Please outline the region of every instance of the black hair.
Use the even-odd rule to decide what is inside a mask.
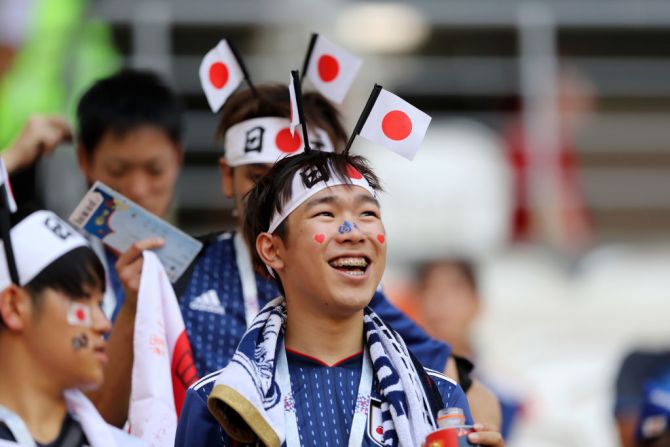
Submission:
[[[50,289],[63,293],[74,300],[85,298],[92,290],[99,290],[104,294],[106,287],[106,279],[105,270],[99,258],[89,246],[80,246],[66,253],[53,261],[22,287],[30,294],[34,307],[39,308],[41,304],[41,296],[43,291]],[[12,227],[17,224],[31,213],[25,210],[11,216]],[[4,324],[0,317],[0,329]],[[4,251],[0,255],[4,256]]]
[[[449,257],[430,261],[420,264],[417,269],[417,277],[420,284],[425,282],[432,269],[445,264],[448,264],[456,268],[463,276],[467,282],[475,292],[478,291],[478,283],[476,267],[473,261],[464,257]]]
[[[234,125],[247,120],[263,117],[290,117],[290,98],[287,84],[267,84],[256,86],[256,94],[250,89],[242,90],[234,94],[228,99],[221,112],[221,118],[217,130],[217,138],[223,139],[228,129]],[[343,148],[347,140],[347,134],[344,127],[339,110],[331,102],[318,92],[304,92],[302,98],[306,122],[311,126],[320,128],[327,132],[336,150]]]
[[[98,290],[104,294],[106,284],[104,268],[99,258],[89,246],[80,246],[66,253],[51,263],[23,287],[35,299],[46,289],[52,289],[62,293],[75,300],[85,298],[91,290]]]
[[[97,81],[82,97],[77,108],[78,132],[79,142],[88,155],[92,156],[100,142],[108,132],[118,136],[123,136],[132,131],[144,126],[152,126],[161,130],[177,146],[181,145],[183,129],[182,122],[182,104],[172,89],[154,72],[129,69],[125,69],[109,77]]]
[[[368,162],[364,157],[313,150],[284,158],[275,163],[270,169],[247,195],[246,213],[243,228],[244,236],[252,252],[252,260],[255,270],[260,273],[267,275],[266,267],[255,248],[258,235],[268,230],[272,218],[275,212],[280,212],[292,196],[292,181],[296,173],[305,169],[318,171],[323,177],[323,181],[327,181],[331,175],[335,175],[347,184],[351,184],[349,173],[352,167],[358,171],[367,181],[371,188],[376,191],[382,191],[379,179],[369,166]],[[286,242],[289,230],[285,219],[273,233]],[[282,288],[279,280],[276,278],[278,285]]]

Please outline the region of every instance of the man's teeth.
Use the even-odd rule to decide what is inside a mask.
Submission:
[[[361,257],[342,257],[344,258],[339,258],[330,262],[330,265],[334,267],[363,267],[363,268],[367,267],[368,263],[365,258]]]

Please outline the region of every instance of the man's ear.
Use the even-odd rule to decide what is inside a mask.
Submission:
[[[233,168],[226,162],[224,157],[219,157],[219,166],[221,173],[221,188],[223,193],[225,197],[230,198],[234,198],[233,177]]]
[[[12,284],[0,292],[0,319],[5,327],[12,331],[20,332],[25,328],[26,322],[30,317],[31,309],[30,297],[25,291],[14,284]]]
[[[77,157],[79,166],[88,184],[92,184],[92,177],[91,173],[92,169],[92,163],[91,156],[82,144],[77,144]]]
[[[259,256],[263,262],[277,272],[284,268],[284,262],[281,255],[283,243],[279,237],[266,232],[259,234],[256,240],[256,249]]]

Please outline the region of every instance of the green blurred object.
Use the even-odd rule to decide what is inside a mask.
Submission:
[[[109,27],[101,22],[86,18],[87,0],[35,0],[34,12],[27,37],[17,52],[11,67],[0,81],[0,148],[6,148],[18,134],[28,117],[33,114],[61,114],[72,122],[79,97],[94,81],[117,70],[120,65],[120,58],[113,44]]]

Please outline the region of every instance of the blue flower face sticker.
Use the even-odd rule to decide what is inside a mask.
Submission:
[[[354,228],[358,230],[359,230],[358,224],[354,223],[353,224],[346,220],[345,220],[343,224],[344,225],[339,226],[338,231],[339,234],[342,234],[351,232]]]

